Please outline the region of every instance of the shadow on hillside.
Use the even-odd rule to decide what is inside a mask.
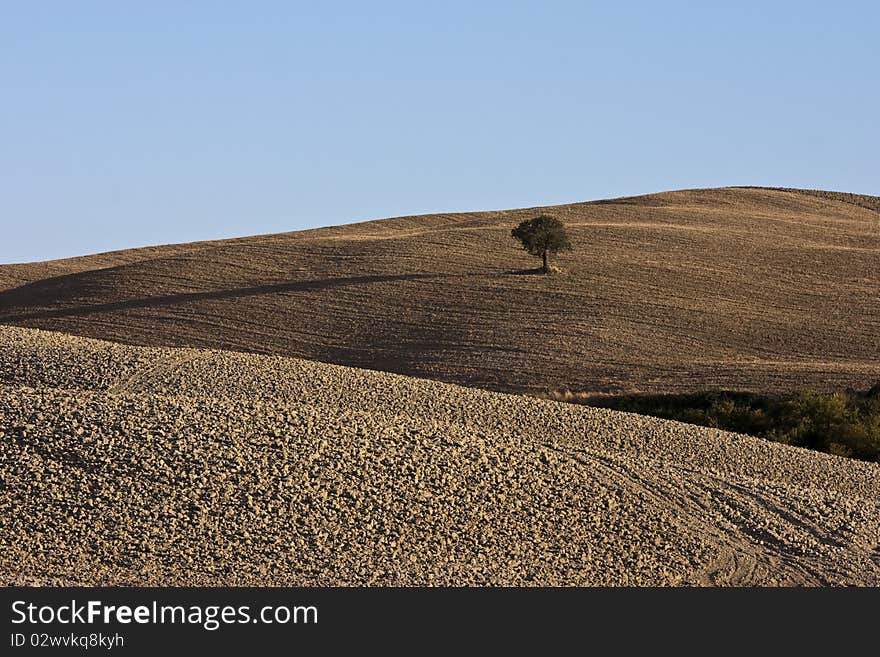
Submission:
[[[23,320],[53,318],[185,303],[196,301],[226,299],[286,292],[300,292],[363,284],[448,278],[448,274],[409,274],[375,275],[308,280],[225,290],[174,294],[106,303],[72,306],[56,309],[50,309],[27,313],[8,312],[14,309],[53,300],[51,296],[45,295],[46,288],[40,285],[43,281],[38,281],[0,294],[0,317],[11,320]]]
[[[540,267],[528,269],[511,270],[505,273],[508,275],[544,275],[544,270]]]

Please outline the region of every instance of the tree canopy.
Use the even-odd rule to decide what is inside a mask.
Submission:
[[[512,237],[520,241],[523,248],[531,255],[542,258],[543,262],[542,270],[546,273],[548,269],[548,255],[572,248],[562,221],[552,215],[542,214],[530,219],[522,221],[518,226],[511,231]]]

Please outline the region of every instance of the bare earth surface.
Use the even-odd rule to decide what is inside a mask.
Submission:
[[[5,584],[299,585],[304,584],[880,584],[880,465],[848,460],[742,436],[660,420],[295,359],[206,350],[134,347],[27,329],[0,326],[0,579]]]
[[[675,192],[538,209],[400,218],[284,234],[133,250],[46,263],[0,266],[0,322],[142,345],[204,347],[283,355],[394,372],[503,391],[540,391],[563,388],[595,393],[680,392],[722,388],[768,392],[805,387],[866,389],[880,380],[880,198],[839,193],[743,188]],[[539,263],[514,246],[509,229],[541,210],[550,210],[568,223],[576,251],[559,257],[562,274],[546,277],[527,272]]]

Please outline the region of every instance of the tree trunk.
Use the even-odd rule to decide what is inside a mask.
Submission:
[[[548,271],[548,254],[547,250],[543,250],[543,266],[542,270],[545,275]]]

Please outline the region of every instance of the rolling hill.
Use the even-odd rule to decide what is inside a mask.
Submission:
[[[0,267],[0,324],[40,328],[138,345],[212,348],[288,356],[417,376],[500,391],[519,392],[565,388],[597,393],[682,392],[716,388],[769,392],[804,387],[865,389],[880,380],[880,199],[826,192],[753,188],[724,188],[673,192],[545,208],[397,218],[297,232],[117,252],[67,260]],[[549,210],[567,222],[576,250],[560,257],[561,274],[540,277],[529,270],[537,263],[515,245],[508,232],[519,220]]]
[[[704,585],[880,585],[880,466],[674,422],[290,358],[182,348],[135,347],[30,329],[0,326],[0,580],[3,584],[70,585]]]

